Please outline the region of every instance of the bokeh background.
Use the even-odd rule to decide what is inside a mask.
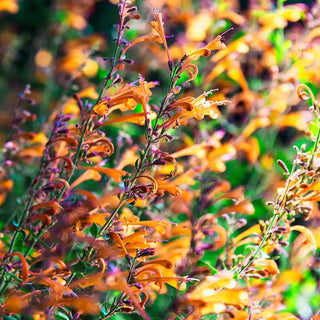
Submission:
[[[247,218],[251,226],[272,213],[265,202],[275,198],[277,190],[284,178],[275,160],[281,159],[290,167],[295,155],[292,145],[310,145],[313,127],[309,128],[309,138],[305,133],[308,122],[313,118],[303,102],[298,99],[295,90],[299,83],[308,84],[317,96],[320,82],[320,16],[320,3],[316,1],[295,1],[177,0],[135,1],[142,19],[132,22],[125,38],[130,42],[138,37],[151,32],[150,22],[153,18],[153,6],[163,13],[167,35],[172,35],[168,40],[171,57],[176,61],[185,53],[204,45],[223,32],[227,48],[213,56],[208,62],[203,58],[198,60],[199,77],[185,88],[185,94],[196,96],[205,90],[217,89],[214,97],[228,101],[221,109],[222,119],[188,123],[188,128],[178,129],[171,149],[181,145],[188,146],[212,137],[213,133],[223,132],[221,138],[224,148],[218,152],[215,163],[212,167],[213,176],[228,180],[233,187],[243,186],[255,207],[255,214]],[[37,120],[28,125],[30,130],[48,133],[50,129],[44,126],[54,110],[73,111],[75,106],[71,98],[74,93],[80,92],[84,98],[93,99],[96,86],[100,86],[107,73],[108,61],[103,58],[113,56],[118,12],[116,1],[86,0],[0,0],[0,120],[1,130],[0,143],[3,144],[9,134],[15,106],[19,103],[19,95],[28,84],[31,88],[31,96],[35,103],[30,107],[37,116]],[[290,240],[294,251],[284,253],[280,260],[283,269],[289,264],[298,265],[298,272],[289,274],[290,280],[284,290],[285,310],[307,320],[320,309],[319,287],[320,265],[319,260],[309,269],[310,255],[307,259],[299,246],[299,240],[296,235]],[[149,81],[159,81],[160,85],[154,91],[151,103],[158,103],[161,99],[168,76],[165,53],[158,43],[146,42],[130,48],[126,56],[136,62],[127,68],[123,75],[126,81],[135,81],[139,72]],[[29,163],[27,159],[23,174],[12,175],[15,182],[14,193],[9,194],[0,210],[1,220],[5,224],[13,207],[22,202],[25,191],[28,187],[36,169],[36,163]],[[173,289],[169,288],[167,295],[161,296],[154,305],[148,306],[148,313],[156,319],[164,319],[172,301]],[[107,133],[114,141],[121,135],[138,143],[143,129],[129,125],[121,128],[114,127]],[[297,222],[306,224],[314,233],[319,247],[320,237],[317,233],[319,227],[320,215],[317,207],[308,222]],[[207,252],[202,259],[203,264],[214,266],[220,252]],[[136,315],[117,315],[116,319],[139,319]],[[183,221],[183,216],[172,217],[175,222]],[[205,319],[216,319],[216,316],[206,316]]]

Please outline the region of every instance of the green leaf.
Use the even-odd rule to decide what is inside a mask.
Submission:
[[[97,237],[99,233],[99,229],[97,225],[95,224],[97,223],[93,223],[91,227],[90,228],[90,232],[92,236],[96,238]]]
[[[5,314],[3,319],[6,320],[16,320],[16,318],[6,315]]]
[[[64,313],[60,311],[57,311],[55,315],[55,318],[58,320],[70,320],[70,318]]]
[[[318,121],[314,122],[311,122],[308,129],[309,129],[309,130],[315,138],[317,135],[319,130],[319,126],[316,122]]]
[[[218,272],[216,268],[213,267],[210,261],[206,261],[200,260],[199,263],[200,266],[205,266],[209,268],[211,270],[212,274],[216,274]]]
[[[83,261],[79,261],[79,262],[75,264],[72,268],[73,272],[80,273],[84,273],[86,270],[86,265]]]

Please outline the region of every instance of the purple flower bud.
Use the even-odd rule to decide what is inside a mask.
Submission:
[[[61,121],[67,122],[71,120],[71,115],[67,114],[63,114],[61,118]]]
[[[45,168],[45,171],[51,173],[49,172],[55,173],[59,173],[60,170],[58,168],[52,167],[49,167]]]
[[[174,137],[168,134],[166,134],[162,136],[169,141],[175,140],[174,139]]]
[[[65,128],[63,129],[59,129],[55,132],[59,134],[64,134],[65,135],[69,134],[69,129]]]
[[[132,7],[127,10],[128,13],[132,12],[136,12],[137,11],[137,7],[135,6]]]
[[[123,59],[122,61],[129,64],[130,65],[132,65],[134,62],[134,60],[130,59]]]
[[[136,257],[138,258],[148,256],[153,256],[155,253],[156,249],[154,248],[148,248],[144,249],[137,253]]]
[[[139,290],[143,288],[143,286],[139,283],[135,283],[134,285],[138,290],[139,288]]]

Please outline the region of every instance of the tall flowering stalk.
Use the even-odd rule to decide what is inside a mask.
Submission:
[[[260,225],[261,231],[261,240],[258,246],[255,250],[247,259],[238,271],[238,276],[245,277],[246,273],[250,273],[249,269],[259,257],[263,249],[271,250],[279,246],[287,245],[286,240],[291,231],[299,231],[305,234],[307,241],[311,243],[315,255],[316,242],[311,232],[303,226],[292,225],[295,220],[300,217],[307,220],[313,209],[312,201],[316,201],[319,197],[318,178],[318,164],[317,160],[319,148],[320,129],[318,129],[315,137],[313,146],[310,151],[306,152],[306,146],[302,145],[300,149],[295,146],[297,154],[290,171],[282,160],[278,160],[278,164],[284,172],[287,177],[285,187],[280,189],[275,203],[271,202],[269,204],[273,206],[274,210],[271,220],[264,222],[262,220]],[[297,89],[297,95],[302,100],[311,100],[311,105],[310,110],[314,113],[316,121],[319,117],[319,102],[315,98],[310,88],[305,85],[300,85]]]
[[[28,85],[21,95],[4,145],[0,170],[0,205],[14,202],[18,204],[0,235],[0,317],[6,319],[107,319],[132,313],[144,319],[154,318],[197,320],[209,318],[220,320],[298,320],[291,309],[283,310],[291,283],[303,283],[306,264],[315,275],[317,270],[319,179],[319,103],[308,86],[300,85],[297,90],[299,98],[310,103],[315,118],[309,126],[313,147],[295,147],[296,157],[291,168],[279,159],[278,164],[285,176],[284,184],[276,190],[276,201],[267,203],[273,208],[270,220],[260,214],[267,192],[275,191],[274,181],[268,186],[268,173],[274,180],[281,179],[272,169],[274,151],[270,146],[275,138],[268,134],[267,127],[277,132],[279,139],[286,139],[288,126],[302,132],[311,118],[309,111],[301,110],[297,98],[290,94],[300,78],[319,79],[316,71],[310,69],[310,57],[319,51],[306,44],[320,35],[316,24],[301,43],[292,36],[293,48],[285,55],[285,32],[277,32],[291,23],[303,22],[306,6],[287,6],[269,12],[273,2],[255,4],[255,11],[233,3],[196,3],[197,9],[191,12],[191,2],[160,1],[154,9],[149,32],[129,41],[136,33],[126,31],[141,17],[130,1],[118,1],[119,22],[116,26],[113,55],[97,62],[92,56],[99,41],[102,48],[105,40],[97,34],[78,39],[75,34],[96,28],[86,20],[101,4],[98,0],[72,1],[54,0],[53,4],[59,12],[52,31],[61,37],[52,50],[41,49],[35,56],[36,76],[39,82],[46,83],[44,107],[48,102],[52,76],[57,75],[57,85],[66,76],[71,77],[63,91],[78,92],[60,101],[39,133],[32,132],[37,110]],[[19,175],[29,177],[32,168],[36,171],[23,200],[13,199],[18,185],[14,179]],[[237,36],[226,47],[222,33],[212,40],[212,30],[220,30],[222,25]],[[154,79],[153,69],[160,65],[167,77],[167,85],[162,85],[161,77]],[[11,36],[0,33],[0,49]],[[104,75],[99,90],[90,82]],[[178,36],[167,42],[169,30],[177,32]],[[137,47],[138,59],[129,60]],[[200,71],[202,80],[193,82]],[[244,35],[236,30],[245,27]],[[69,37],[60,49],[64,36]],[[68,26],[75,29],[69,34]]]
[[[112,304],[109,311],[104,314],[103,318],[107,318],[118,312],[126,310],[137,310],[146,320],[148,317],[143,309],[148,297],[148,290],[144,288],[153,282],[161,286],[166,282],[178,287],[184,286],[188,278],[177,276],[173,270],[173,265],[169,260],[163,259],[148,261],[148,257],[155,255],[155,249],[148,244],[149,232],[141,230],[125,237],[120,235],[121,225],[118,214],[124,204],[158,195],[163,195],[163,190],[170,190],[165,181],[175,176],[178,170],[176,159],[157,147],[161,140],[173,140],[167,131],[192,118],[202,119],[206,114],[216,119],[220,114],[216,106],[224,102],[207,101],[207,92],[197,98],[190,97],[174,100],[181,88],[176,85],[183,72],[188,72],[191,81],[197,76],[197,67],[191,62],[201,56],[209,57],[211,51],[225,48],[219,36],[205,47],[185,55],[176,63],[171,60],[169,53],[161,14],[154,9],[154,20],[151,25],[156,32],[167,53],[169,69],[169,84],[152,124],[153,112],[148,104],[155,82],[148,82],[140,75],[137,83],[121,84],[123,80],[118,73],[126,63],[133,63],[125,57],[128,44],[123,37],[128,22],[133,19],[140,19],[135,7],[129,7],[128,1],[119,2],[120,22],[117,28],[116,50],[113,57],[109,59],[110,67],[95,104],[85,105],[77,93],[74,97],[79,109],[80,123],[74,126],[70,124],[71,116],[60,113],[55,118],[51,135],[44,148],[39,170],[30,187],[27,203],[15,229],[7,251],[2,259],[1,284],[1,295],[7,294],[1,309],[2,314],[18,313],[30,306],[30,313],[41,313],[44,308],[48,314],[54,314],[58,303],[67,306],[90,313],[96,313],[97,304],[85,311],[75,300],[76,292],[92,286],[98,292],[112,289],[124,292]],[[109,114],[122,106],[128,110],[133,110],[137,104],[142,104],[143,113],[127,115],[119,118],[119,122],[139,116],[146,127],[146,145],[141,151],[135,166],[135,171],[130,178],[125,178],[123,189],[112,213],[108,215],[104,223],[93,224],[90,228],[91,238],[82,231],[81,224],[85,226],[90,218],[82,201],[75,205],[71,201],[72,195],[77,193],[76,186],[88,179],[100,179],[100,172],[111,176],[127,174],[122,170],[104,168],[98,165],[82,166],[81,163],[94,164],[94,158],[108,158],[114,153],[114,146],[100,128],[107,126],[114,120],[108,121]],[[35,248],[39,248],[50,259],[51,269],[32,268],[43,258],[31,258]],[[128,271],[113,272],[107,268],[107,263],[122,256],[126,258]],[[16,240],[20,233],[27,233],[28,249],[21,253],[16,250]],[[173,164],[174,168],[169,174],[152,176],[152,168]],[[80,252],[75,247],[82,242],[87,245],[81,246],[82,257],[68,261],[71,251]],[[83,277],[79,267],[84,259],[86,266],[97,271]],[[27,294],[18,291],[28,283],[40,289]],[[137,221],[136,225],[149,226],[157,230],[160,221],[151,222]],[[78,191],[93,203],[97,200],[90,192]],[[77,169],[86,170],[79,178],[74,179]],[[20,281],[19,286],[11,286],[12,278]],[[20,279],[15,276],[11,270],[20,270]],[[110,89],[120,86],[116,93],[109,95]],[[94,212],[92,221],[102,220]],[[20,258],[22,265],[13,262],[14,257]],[[50,294],[37,298],[41,290]],[[85,296],[78,301],[92,301]],[[138,243],[133,252],[131,247],[134,242]],[[177,186],[172,192],[179,193]],[[53,267],[52,263],[58,264],[58,268]],[[166,276],[165,269],[171,270]],[[150,183],[140,183],[144,179]]]

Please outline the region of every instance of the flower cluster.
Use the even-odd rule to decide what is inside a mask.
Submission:
[[[18,102],[12,113],[0,112],[9,118],[6,135],[0,135],[2,147],[0,173],[0,285],[0,317],[6,319],[80,319],[137,318],[244,320],[318,319],[320,303],[318,295],[320,191],[319,174],[320,104],[314,93],[320,86],[319,67],[317,60],[319,28],[319,4],[284,5],[280,0],[276,9],[272,1],[257,3],[206,1],[195,4],[184,0],[150,2],[134,5],[130,1],[54,0],[50,5],[52,20],[38,25],[51,35],[46,46],[40,36],[30,46],[31,67],[19,60],[28,37],[19,34],[11,23],[24,19],[25,1],[5,0],[0,3],[0,14],[8,26],[0,35],[1,84],[4,77],[21,81],[13,66],[31,68],[29,84],[18,97]],[[107,33],[95,33],[108,19],[99,20],[100,10],[111,18],[116,7],[119,15],[117,24]],[[14,85],[5,100],[9,105],[16,90]]]

